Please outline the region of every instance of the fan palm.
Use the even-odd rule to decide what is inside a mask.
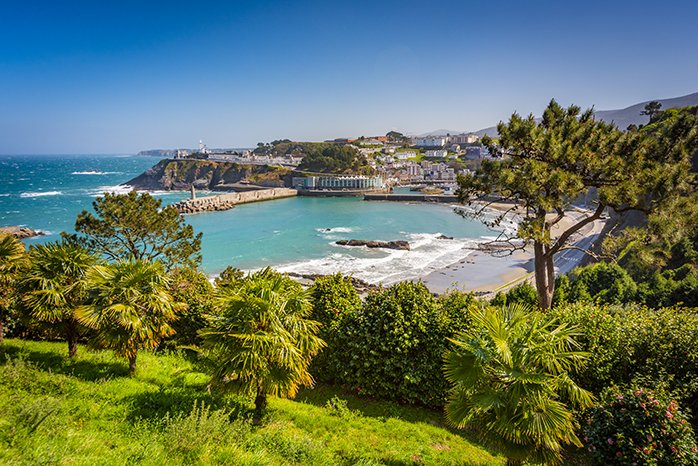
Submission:
[[[67,341],[69,358],[77,354],[77,343],[79,336],[79,325],[75,315],[76,308],[83,303],[86,295],[86,285],[85,278],[89,270],[98,262],[98,258],[80,246],[66,241],[60,241],[32,247],[30,251],[31,264],[22,282],[23,302],[32,317],[43,322],[57,325],[61,327]]]
[[[516,305],[503,308],[489,307],[473,311],[471,329],[453,340],[454,349],[445,354],[445,376],[453,385],[446,408],[448,420],[459,427],[470,425],[479,427],[484,436],[503,451],[511,464],[519,464],[524,461],[535,463],[552,464],[560,462],[563,444],[581,445],[575,433],[575,423],[569,407],[584,408],[592,406],[594,396],[575,384],[569,375],[584,361],[588,354],[576,350],[578,346],[574,338],[577,334],[574,329],[538,314],[528,313],[526,307]]]
[[[300,385],[311,386],[314,382],[308,368],[312,358],[326,344],[317,335],[320,323],[309,319],[312,308],[309,295],[299,284],[285,276],[266,268],[241,280],[238,286],[219,288],[215,302],[219,314],[211,318],[210,326],[200,332],[215,364],[213,383],[255,397],[255,409],[259,416],[266,409],[267,395],[294,397]]]
[[[113,349],[117,355],[128,359],[129,371],[133,374],[136,370],[137,356],[139,349],[151,349],[157,347],[162,339],[174,333],[170,324],[175,318],[180,306],[174,301],[168,290],[169,282],[162,263],[132,260],[94,267],[88,276],[87,281],[90,291],[86,305],[80,307],[77,312],[78,320],[84,325],[96,331],[92,344],[97,347]]]
[[[24,246],[20,241],[10,234],[4,233],[0,233],[0,344],[3,343],[4,337],[4,315],[11,303],[14,289],[20,275],[28,264],[28,261]]]

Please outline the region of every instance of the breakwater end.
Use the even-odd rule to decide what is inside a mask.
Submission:
[[[233,208],[237,205],[291,197],[297,196],[297,190],[288,188],[272,188],[243,192],[229,193],[213,196],[202,197],[180,201],[172,206],[180,213],[185,214],[228,210]]]

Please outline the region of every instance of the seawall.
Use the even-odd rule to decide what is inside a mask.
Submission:
[[[364,200],[369,201],[388,201],[411,202],[425,202],[448,203],[458,203],[458,197],[454,195],[439,195],[417,194],[364,194]]]
[[[287,188],[273,188],[244,192],[229,193],[213,196],[209,196],[181,201],[172,205],[182,214],[227,210],[241,204],[285,198],[297,196],[298,192],[296,190]]]

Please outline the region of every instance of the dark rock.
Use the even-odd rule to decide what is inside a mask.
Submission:
[[[335,243],[343,246],[350,246],[354,247],[359,246],[365,246],[369,248],[382,248],[398,250],[410,250],[409,242],[403,240],[391,241],[387,242],[381,241],[376,241],[360,240],[353,239],[349,240],[340,240]]]
[[[438,236],[437,239],[451,240],[454,238],[452,237],[446,236],[442,234]]]
[[[6,227],[0,227],[0,233],[4,233],[12,235],[19,239],[22,239],[45,235],[45,233],[41,231],[28,228],[24,227],[14,226],[8,226]]]

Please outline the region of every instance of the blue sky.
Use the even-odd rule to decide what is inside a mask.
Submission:
[[[698,91],[698,50],[695,33],[698,2],[584,1],[335,2],[331,1],[169,2],[4,1],[0,13],[0,154],[27,153],[130,153],[149,148],[193,147],[201,138],[211,147],[246,147],[277,138],[308,140],[381,134],[394,129],[411,134],[439,129],[476,130],[507,118],[514,111],[539,114],[550,99],[603,109],[621,108],[644,100],[679,96]]]

